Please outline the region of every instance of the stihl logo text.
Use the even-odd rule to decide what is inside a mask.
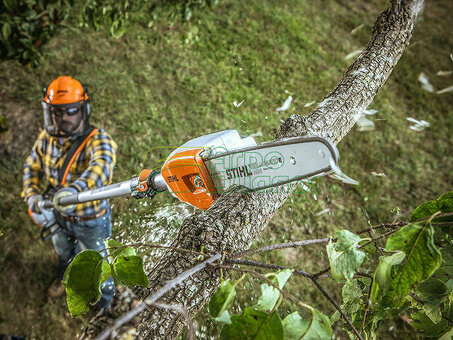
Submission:
[[[231,169],[227,169],[226,172],[227,178],[230,179],[243,177],[247,177],[252,176],[251,169],[250,171],[250,166],[249,166],[246,165]]]

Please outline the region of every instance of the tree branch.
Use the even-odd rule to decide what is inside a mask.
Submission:
[[[294,242],[275,244],[255,249],[248,250],[235,253],[228,255],[228,259],[232,259],[237,258],[253,255],[261,252],[265,252],[278,249],[293,248],[314,244],[318,244],[327,243],[332,239],[328,238],[325,238],[323,239],[305,240]]]
[[[232,264],[245,265],[263,268],[267,269],[280,270],[289,269],[293,269],[291,268],[290,268],[278,265],[264,263],[253,261],[247,260],[243,260],[225,259],[224,262],[226,264]],[[301,270],[294,269],[294,274],[295,274],[310,278],[314,275]]]
[[[319,283],[316,278],[310,278],[313,282],[322,293],[329,301],[340,313],[342,315],[346,322],[357,337],[359,340],[363,340],[360,333],[358,331],[349,319],[347,315],[346,314],[336,302],[324,289]]]
[[[313,276],[309,277],[321,292],[334,306],[340,313],[348,324],[359,340],[363,340],[360,334],[349,319],[348,317],[341,308],[335,301],[324,289],[317,281]],[[307,309],[307,305],[303,303],[292,295],[284,290],[279,288],[279,287],[262,274],[249,270],[231,267],[229,269],[243,272],[247,272],[257,276],[264,280],[270,285],[279,290],[282,295],[290,298],[299,304],[300,304]],[[226,266],[220,264],[220,267],[225,268]]]
[[[347,134],[354,125],[359,115],[372,101],[375,95],[388,78],[410,40],[417,16],[421,8],[423,0],[391,0],[390,5],[377,19],[370,40],[359,57],[348,69],[332,92],[328,94],[316,109],[309,116],[292,115],[279,128],[276,135],[278,140],[307,134],[325,136],[336,144]],[[200,251],[203,246],[207,253],[234,253],[246,251],[292,192],[291,187],[287,186],[289,191],[276,193],[228,192],[221,195],[207,211],[197,213],[185,219],[171,247]],[[163,297],[168,303],[185,305],[190,315],[197,313],[215,291],[219,283],[219,278],[207,269],[198,273]],[[185,255],[167,250],[148,275],[150,285],[148,289],[139,288],[135,289],[136,294],[143,300],[150,296],[168,281],[194,265],[194,260]],[[154,309],[144,311],[138,334],[141,338],[164,339],[172,339],[179,333],[185,323],[181,315],[163,312],[157,313]]]
[[[169,281],[160,289],[144,301],[142,301],[129,311],[116,320],[111,327],[106,328],[95,340],[107,340],[110,336],[114,330],[133,319],[136,315],[144,311],[147,306],[151,306],[166,293],[182,283],[188,278],[203,269],[208,265],[220,259],[222,254],[216,254],[211,257],[203,262],[184,272],[175,278]]]

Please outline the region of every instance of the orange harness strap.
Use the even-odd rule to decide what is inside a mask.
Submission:
[[[92,132],[89,134],[78,148],[70,160],[65,170],[61,183],[61,185],[64,185],[66,181],[67,176],[71,167],[71,166],[79,154],[85,146],[88,141],[98,130],[97,128],[94,128]]]

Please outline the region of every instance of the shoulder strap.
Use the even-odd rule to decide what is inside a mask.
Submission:
[[[82,151],[88,141],[99,129],[90,126],[86,134],[80,136],[72,143],[64,160],[62,168],[60,168],[58,176],[59,181],[60,185],[64,185],[71,166],[80,152]]]

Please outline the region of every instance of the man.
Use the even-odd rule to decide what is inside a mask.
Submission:
[[[64,294],[64,288],[61,283],[64,272],[75,255],[85,249],[102,250],[106,248],[102,240],[111,236],[111,225],[110,206],[106,200],[97,201],[69,206],[62,206],[58,204],[62,197],[109,184],[111,180],[116,157],[117,145],[105,130],[93,128],[89,123],[90,113],[90,94],[83,84],[69,76],[60,76],[44,88],[43,95],[44,130],[40,133],[24,166],[22,196],[27,203],[33,219],[41,224],[54,223],[50,221],[54,217],[60,227],[52,237],[52,242],[59,257],[59,274],[47,291],[50,298]],[[50,183],[46,193],[54,192],[53,199],[55,209],[50,211],[41,207],[39,203],[43,200],[43,195],[39,188],[43,177]],[[102,286],[102,298],[97,304],[97,308],[109,307],[114,291],[113,281],[110,277]]]

